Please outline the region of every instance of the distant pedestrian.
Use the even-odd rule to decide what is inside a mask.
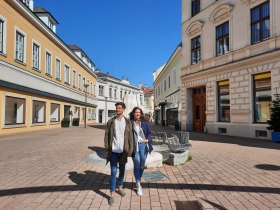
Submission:
[[[111,194],[109,200],[109,204],[112,205],[115,201],[116,182],[117,166],[119,162],[119,172],[118,187],[117,191],[121,196],[125,196],[126,194],[123,188],[125,171],[125,166],[127,162],[127,157],[131,157],[133,150],[133,142],[132,127],[129,119],[125,118],[123,114],[126,107],[123,102],[119,102],[115,104],[116,108],[116,112],[117,116],[113,117],[112,119],[108,121],[104,139],[105,150],[107,151],[107,163],[110,162],[111,169],[110,184],[110,190]]]
[[[133,155],[134,169],[134,174],[136,182],[137,191],[137,195],[142,196],[143,194],[142,188],[141,185],[141,180],[144,170],[146,160],[148,152],[151,153],[153,150],[151,139],[151,130],[149,124],[145,119],[142,109],[138,107],[135,107],[130,114],[130,118],[132,126],[133,131],[134,143],[134,151]]]

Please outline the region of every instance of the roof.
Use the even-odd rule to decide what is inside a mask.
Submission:
[[[43,8],[37,7],[34,8],[34,13],[37,14],[46,14],[50,16],[56,23],[56,24],[60,24],[58,22],[50,12]]]
[[[154,90],[150,88],[145,86],[141,86],[141,90],[146,94],[153,94],[154,92]]]
[[[89,57],[89,60],[94,64],[92,65],[96,65],[94,63],[89,56],[85,53],[83,49],[76,45],[68,45],[69,48],[73,51],[81,51],[88,59]]]
[[[110,75],[108,74],[110,73],[104,74],[106,73],[96,72],[94,73],[99,77],[109,77],[116,80],[121,81],[121,80],[117,78]]]

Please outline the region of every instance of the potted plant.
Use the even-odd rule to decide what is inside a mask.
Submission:
[[[61,122],[61,127],[69,127],[70,123],[70,119],[68,118],[63,118],[63,120]]]
[[[79,118],[73,118],[72,125],[75,126],[79,126]]]
[[[267,129],[272,130],[272,142],[280,142],[280,94],[276,94],[276,96],[275,100],[272,101],[271,114],[270,119],[266,122],[269,124],[269,128],[268,126]]]

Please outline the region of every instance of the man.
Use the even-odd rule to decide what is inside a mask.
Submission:
[[[112,205],[115,201],[114,196],[115,198],[116,184],[117,165],[119,162],[119,174],[118,187],[117,191],[121,196],[125,196],[126,194],[124,191],[123,187],[125,170],[125,166],[127,162],[127,157],[131,157],[133,150],[133,140],[132,127],[129,119],[125,118],[123,114],[126,107],[123,102],[119,102],[115,104],[116,108],[116,112],[117,116],[113,117],[112,119],[108,121],[104,139],[105,149],[107,152],[107,163],[110,162],[111,168],[110,184],[110,188],[111,196],[110,194],[109,204]]]

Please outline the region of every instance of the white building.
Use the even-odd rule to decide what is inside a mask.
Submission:
[[[271,138],[266,123],[270,116],[270,106],[274,95],[280,87],[280,23],[280,0],[218,0],[209,0],[205,1],[195,0],[182,0],[182,72],[182,125],[184,129],[212,133],[248,137],[254,137]]]
[[[154,80],[155,110],[155,124],[169,125],[174,126],[176,122],[181,122],[181,91],[180,93],[181,87],[181,78],[180,80],[182,54],[181,53],[182,48],[181,44],[179,44],[165,65],[154,72],[154,76],[155,82]]]
[[[144,93],[138,87],[131,85],[129,81],[124,79],[119,79],[112,76],[108,74],[101,73],[98,69],[95,72],[97,76],[97,80],[95,90],[95,94],[98,101],[96,121],[99,123],[104,123],[111,119],[116,114],[115,109],[115,103],[122,101],[124,101],[124,97],[129,94],[136,96],[137,102],[133,104],[137,104],[142,110],[144,107]],[[133,110],[127,110],[128,113]],[[129,107],[129,104],[126,105]]]

